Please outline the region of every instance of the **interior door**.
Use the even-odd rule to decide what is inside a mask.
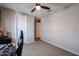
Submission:
[[[26,16],[22,14],[18,14],[18,23],[17,21],[18,27],[18,33],[17,31],[18,35],[18,39],[20,36],[20,32],[22,29],[24,36],[24,44],[27,40],[27,16]]]

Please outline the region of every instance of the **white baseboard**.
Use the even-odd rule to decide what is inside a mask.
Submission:
[[[60,48],[70,52],[79,56],[79,53],[72,51],[59,45],[46,40],[41,40],[43,41],[55,46],[59,47]]]
[[[32,43],[36,41],[30,41],[28,42],[23,42],[26,43]]]

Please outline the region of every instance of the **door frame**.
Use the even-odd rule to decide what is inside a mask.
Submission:
[[[40,19],[41,18],[34,17],[34,39],[36,42],[37,37],[36,39],[36,22],[41,22]]]

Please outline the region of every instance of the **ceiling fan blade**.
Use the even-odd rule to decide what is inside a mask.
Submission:
[[[41,8],[46,9],[50,10],[49,9],[51,8],[45,6],[41,6]]]
[[[31,12],[31,13],[35,11],[36,8],[34,8]]]

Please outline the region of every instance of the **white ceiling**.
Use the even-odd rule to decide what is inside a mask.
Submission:
[[[47,10],[43,9],[42,9],[39,11],[35,10],[32,14],[31,11],[35,6],[35,3],[0,3],[1,8],[2,7],[5,7],[19,12],[30,14],[35,16],[42,17],[56,11],[61,9],[65,7],[71,5],[68,3],[42,3],[41,5],[47,6],[51,8],[52,11],[48,12]]]

